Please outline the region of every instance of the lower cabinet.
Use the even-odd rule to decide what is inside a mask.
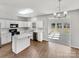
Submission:
[[[20,53],[22,51],[28,47],[30,46],[30,38],[26,36],[28,34],[24,34],[22,35],[17,35],[13,37],[12,44],[12,51],[16,54]]]
[[[2,29],[1,32],[1,45],[6,44],[11,42],[11,35],[8,31],[8,29]]]
[[[38,37],[38,41],[42,41],[43,39],[43,32],[38,32],[38,36],[36,37]]]

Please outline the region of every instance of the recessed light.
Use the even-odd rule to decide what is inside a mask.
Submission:
[[[18,14],[22,14],[23,15],[33,13],[35,11],[33,9],[27,8],[29,9],[24,9],[19,11]]]

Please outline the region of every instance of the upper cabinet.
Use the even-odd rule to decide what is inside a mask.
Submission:
[[[32,29],[32,22],[28,22],[28,27],[31,27]]]
[[[10,26],[10,21],[3,20],[2,22],[1,20],[1,28],[9,28]]]
[[[14,21],[6,20],[2,20],[1,23],[1,28],[10,28],[10,24],[18,24],[18,21]]]
[[[31,22],[24,22],[20,21],[19,23],[19,27],[31,27]]]
[[[18,25],[19,27],[23,27],[23,23],[21,21],[17,22],[20,23]]]
[[[40,20],[36,22],[36,28],[43,28],[43,21]]]
[[[21,23],[23,24],[23,27],[28,27],[28,23],[26,22]]]
[[[18,24],[18,27],[31,27],[32,26],[30,21],[27,22],[23,21],[16,21],[4,20],[0,20],[0,24],[1,28],[10,28],[10,24]]]

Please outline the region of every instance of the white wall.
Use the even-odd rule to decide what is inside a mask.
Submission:
[[[71,47],[79,48],[79,10],[75,10],[70,12],[69,13],[69,18],[71,21]]]
[[[13,19],[17,19],[17,18],[16,14],[18,9],[14,7],[4,5],[0,5],[0,18],[5,18]],[[5,19],[5,20],[6,20],[7,19]]]

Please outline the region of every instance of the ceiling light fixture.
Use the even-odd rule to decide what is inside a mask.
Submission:
[[[34,12],[32,9],[28,8],[29,9],[21,10],[17,13],[19,14],[23,14],[21,15],[29,14]]]
[[[59,4],[58,8],[58,12],[57,12],[53,14],[54,16],[54,17],[58,18],[62,18],[67,16],[67,11],[62,12],[61,7],[61,1],[63,0],[58,0]]]

